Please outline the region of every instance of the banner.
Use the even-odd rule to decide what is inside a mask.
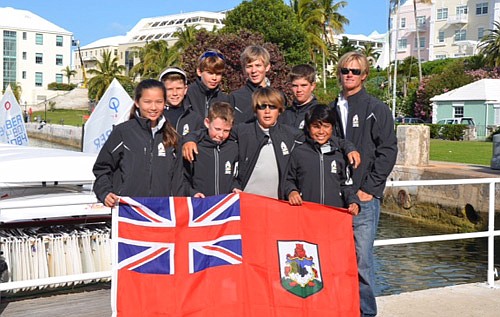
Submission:
[[[359,301],[356,259],[352,229],[352,216],[341,209],[336,209],[317,204],[307,203],[300,207],[291,206],[286,202],[250,194],[243,193],[203,198],[178,197],[162,198],[135,198],[122,197],[119,208],[113,210],[113,233],[114,253],[112,287],[113,316],[198,316],[202,317],[267,316],[279,317],[300,316],[359,316]]]
[[[9,85],[6,90],[5,93],[0,102],[0,143],[7,143],[17,145],[28,145],[29,142],[22,111]]]
[[[108,138],[112,130],[113,126],[129,119],[130,111],[134,103],[128,94],[115,77],[101,98],[85,124],[83,144],[83,152],[92,153],[98,153]]]

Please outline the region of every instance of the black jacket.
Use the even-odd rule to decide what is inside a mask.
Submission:
[[[305,121],[305,116],[310,110],[314,106],[318,104],[316,97],[314,97],[311,101],[303,105],[298,105],[295,99],[291,106],[287,107],[283,113],[279,117],[280,122],[294,127],[300,129],[304,129]]]
[[[394,166],[397,156],[397,142],[392,115],[388,106],[381,101],[367,93],[364,88],[362,90],[347,99],[349,107],[347,122],[346,136],[343,132],[340,113],[336,100],[330,105],[338,111],[338,118],[339,122],[335,125],[335,134],[352,142],[361,154],[361,164],[356,170],[355,168],[353,177],[355,190],[360,189],[367,193],[379,198],[382,197],[386,181]]]
[[[232,133],[239,144],[239,158],[238,179],[241,185],[243,191],[248,182],[255,166],[261,150],[267,141],[267,137],[256,121],[248,123],[240,124],[232,128]],[[282,197],[281,184],[290,155],[296,146],[302,143],[305,139],[303,132],[290,126],[278,123],[269,130],[271,141],[272,141],[277,162],[280,178],[280,187],[278,192],[281,199]]]
[[[183,101],[182,106],[184,110],[182,114],[175,123],[170,122],[180,136],[184,136],[190,132],[199,130],[204,127],[203,117],[193,109],[193,108],[185,98]],[[165,108],[165,112],[167,111]]]
[[[225,93],[221,91],[219,87],[215,89],[208,89],[203,83],[199,77],[195,81],[188,86],[188,90],[185,98],[192,107],[194,111],[198,113],[202,118],[206,118],[208,114],[208,109],[211,104],[216,101],[220,101],[229,102],[229,96]]]
[[[283,188],[286,198],[292,190],[299,192],[304,200],[336,207],[346,207],[353,202],[359,204],[359,200],[352,185],[351,172],[351,168],[346,164],[347,160],[345,153],[340,149],[340,138],[334,137],[329,141],[330,149],[323,152],[318,144],[308,137],[305,143],[295,148],[291,155],[287,170]]]
[[[182,178],[182,157],[178,149],[171,147],[165,148],[163,144],[163,131],[166,121],[161,129],[152,136],[149,120],[137,117],[116,125],[99,153],[93,168],[93,172],[96,177],[93,189],[101,203],[110,192],[123,196],[146,197],[180,195],[184,193]]]
[[[232,139],[228,139],[219,144],[210,139],[207,129],[202,129],[202,139],[197,142],[198,146],[198,153],[192,163],[184,159],[184,173],[187,183],[185,187],[186,195],[191,196],[199,192],[207,196],[231,193],[234,188],[239,188],[236,181],[235,177],[238,159],[238,144]]]

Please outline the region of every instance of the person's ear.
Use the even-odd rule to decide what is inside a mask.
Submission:
[[[210,120],[207,118],[204,119],[204,124],[206,128],[209,128]]]
[[[198,67],[196,70],[198,76],[201,77],[202,73],[202,72]]]

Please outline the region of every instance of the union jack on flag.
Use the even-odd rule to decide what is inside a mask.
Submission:
[[[148,274],[163,274],[172,275],[178,270],[190,273],[195,273],[214,266],[242,264],[242,247],[240,227],[240,204],[239,195],[232,194],[203,198],[179,197],[157,198],[137,198],[121,197],[116,229],[118,227],[117,250],[118,268]]]

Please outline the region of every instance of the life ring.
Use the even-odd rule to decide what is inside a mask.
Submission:
[[[406,190],[400,190],[398,193],[397,197],[397,201],[399,206],[405,209],[410,209],[412,206],[411,197]]]

